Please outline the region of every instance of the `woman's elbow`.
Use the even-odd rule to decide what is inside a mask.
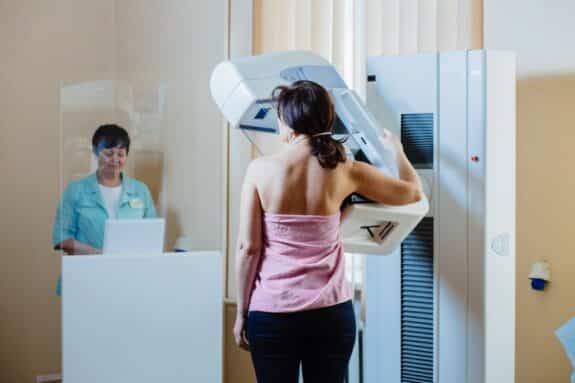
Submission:
[[[237,248],[237,254],[238,258],[245,258],[259,255],[262,247],[255,243],[246,241],[239,241]]]
[[[396,194],[396,197],[391,205],[397,205],[395,206],[406,205],[416,203],[422,200],[424,195],[420,187],[416,185],[406,185],[403,189]]]
[[[74,244],[73,240],[69,239],[67,239],[60,242],[54,246],[54,250],[58,250],[62,251],[67,254],[72,254],[74,250]]]
[[[410,202],[407,203],[416,203],[422,200],[424,196],[424,194],[420,187],[417,186],[416,188],[415,186],[411,192],[411,195]]]

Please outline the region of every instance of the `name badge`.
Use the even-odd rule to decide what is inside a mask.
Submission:
[[[144,207],[144,204],[142,200],[138,198],[134,198],[129,201],[129,203],[130,207],[134,209],[140,209]]]

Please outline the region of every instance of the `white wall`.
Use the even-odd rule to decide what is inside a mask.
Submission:
[[[490,0],[484,0],[484,43],[486,49],[510,49],[516,52],[518,56],[518,73],[519,77],[566,74],[573,74],[575,70],[575,50],[573,46],[573,38],[575,34],[575,24],[572,20],[575,16],[575,2],[571,0],[555,0],[551,1],[527,0],[508,0],[504,1]]]
[[[484,42],[487,49],[514,50],[517,54],[518,71],[517,98],[517,277],[516,379],[518,383],[565,382],[569,380],[571,368],[560,344],[554,335],[554,330],[575,314],[575,244],[573,240],[575,208],[573,194],[575,179],[570,159],[575,145],[575,130],[572,114],[575,103],[575,52],[573,40],[575,33],[575,2],[571,0],[540,1],[536,0],[484,0]],[[553,281],[546,292],[536,292],[530,289],[527,277],[534,261],[546,258],[551,264]]]

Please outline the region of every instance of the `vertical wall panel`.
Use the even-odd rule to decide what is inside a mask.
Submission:
[[[400,4],[400,16],[399,52],[402,54],[410,54],[418,52],[418,30],[420,25],[419,20],[419,9],[418,0],[402,0]]]

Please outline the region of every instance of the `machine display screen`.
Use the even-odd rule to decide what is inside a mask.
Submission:
[[[267,107],[269,108],[260,108],[259,110],[254,117],[254,119],[265,119],[266,116],[271,108]]]

